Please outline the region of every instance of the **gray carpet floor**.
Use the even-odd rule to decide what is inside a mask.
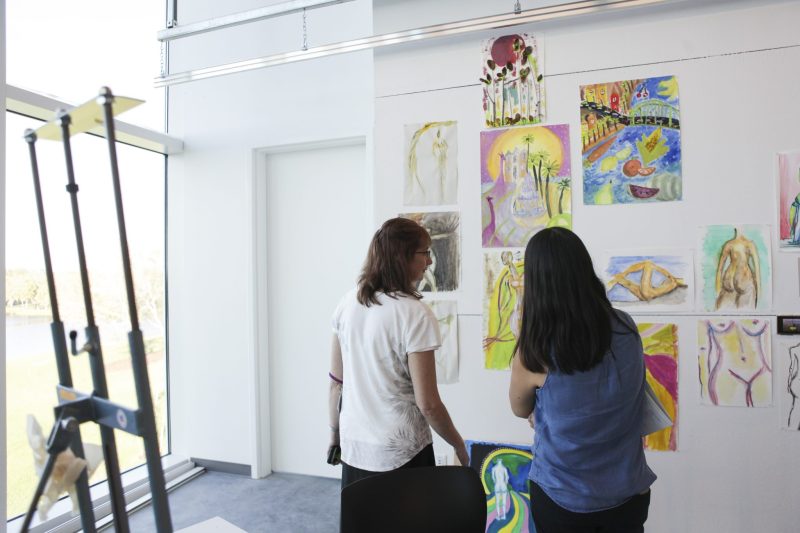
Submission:
[[[190,526],[217,516],[250,533],[264,532],[299,533],[333,533],[339,531],[340,495],[340,480],[291,474],[276,473],[258,481],[245,476],[213,472],[208,472],[171,491],[168,496],[173,525],[176,530]],[[152,508],[148,505],[130,515],[130,530],[135,533],[156,531]]]

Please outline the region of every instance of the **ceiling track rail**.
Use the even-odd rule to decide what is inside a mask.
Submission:
[[[330,56],[414,42],[481,31],[508,28],[520,25],[586,15],[658,4],[675,0],[584,0],[554,6],[542,7],[524,11],[448,23],[390,33],[288,52],[166,75],[155,78],[155,87],[164,87],[216,77]]]

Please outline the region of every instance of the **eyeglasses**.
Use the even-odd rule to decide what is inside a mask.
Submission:
[[[422,251],[416,251],[415,254],[423,254],[427,256],[429,259],[431,256],[431,251],[429,248],[428,250]]]

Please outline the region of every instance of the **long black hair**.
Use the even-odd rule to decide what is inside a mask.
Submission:
[[[423,297],[413,286],[410,280],[409,263],[418,249],[423,246],[430,246],[431,238],[427,231],[415,221],[404,218],[395,218],[385,221],[380,229],[373,236],[363,268],[358,280],[357,301],[367,307],[373,304],[380,305],[376,293],[380,291],[391,297],[396,297],[394,293],[401,293],[419,299]]]
[[[567,374],[588,370],[600,363],[611,344],[613,310],[606,294],[604,285],[596,275],[587,249],[578,236],[567,229],[556,227],[541,230],[530,239],[525,252],[523,308],[521,329],[515,351],[526,369],[540,374],[552,368]]]

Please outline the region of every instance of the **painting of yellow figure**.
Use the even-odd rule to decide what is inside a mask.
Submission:
[[[641,323],[636,325],[641,336],[644,350],[647,380],[673,422],[672,426],[649,435],[645,437],[645,449],[661,451],[675,451],[677,447],[678,405],[678,345],[677,328],[676,324],[652,323]]]
[[[522,250],[505,250],[484,253],[484,302],[483,325],[483,347],[485,358],[485,368],[490,369],[509,369],[512,354],[516,343],[522,316],[523,279],[524,263]]]
[[[698,360],[702,403],[719,406],[763,407],[772,405],[772,370],[769,321],[755,318],[733,320],[726,319],[704,320],[698,322]]]
[[[451,120],[419,124],[410,124],[405,126],[405,168],[404,205],[448,205],[457,203],[458,174],[457,167],[457,122]]]

